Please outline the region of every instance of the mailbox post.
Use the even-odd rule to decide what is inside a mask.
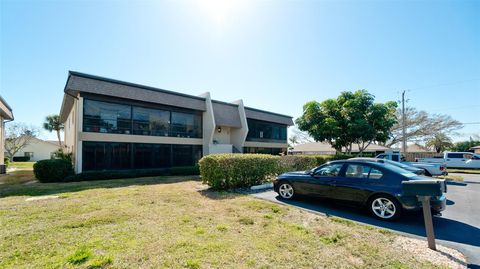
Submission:
[[[413,196],[417,198],[422,204],[425,226],[428,244],[428,247],[433,250],[436,250],[435,238],[434,234],[433,223],[430,204],[430,200],[432,196],[442,196],[445,187],[442,180],[413,180],[411,181],[402,181],[403,195],[408,196]]]
[[[428,247],[433,250],[436,250],[436,246],[434,233],[432,216],[430,206],[430,196],[418,196],[418,199],[422,202],[422,206],[427,239],[428,243]]]

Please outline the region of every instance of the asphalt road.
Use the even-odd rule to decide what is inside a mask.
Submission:
[[[452,174],[453,175],[461,175],[465,178],[463,182],[449,182],[447,189],[447,209],[443,212],[443,216],[434,216],[434,230],[437,241],[437,243],[457,249],[466,255],[469,263],[469,268],[480,268],[480,175],[466,174]],[[271,201],[293,205],[321,214],[341,217],[362,223],[371,225],[391,230],[405,235],[426,238],[422,214],[407,214],[397,221],[393,222],[387,222],[376,219],[372,217],[363,209],[340,204],[330,201],[306,199],[291,201],[280,200],[277,194],[273,190],[254,194],[253,196]]]

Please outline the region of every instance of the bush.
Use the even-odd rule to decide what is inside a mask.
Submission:
[[[336,155],[296,155],[278,156],[259,154],[212,154],[203,157],[199,162],[202,180],[214,189],[229,189],[243,187],[248,187],[264,183],[269,181],[279,174],[291,171],[302,171],[311,169],[333,160],[338,160],[351,158],[353,156],[340,154]]]
[[[59,182],[64,180],[68,176],[73,174],[73,168],[71,162],[65,160],[59,159],[50,159],[46,160],[37,161],[33,166],[35,177],[41,182]]]
[[[203,181],[209,185],[214,189],[229,189],[243,187],[247,187],[260,184],[267,182],[279,173],[279,163],[280,157],[271,155],[261,154],[212,154],[203,157],[199,162],[200,168],[200,172]]]
[[[26,162],[30,161],[30,157],[28,156],[19,156],[15,157],[14,155],[13,160],[13,162]]]
[[[52,158],[57,159],[61,159],[66,160],[72,163],[73,163],[73,153],[71,152],[65,152],[63,148],[61,148],[54,152]]]
[[[4,160],[4,164],[6,168],[8,168],[10,164],[10,159],[7,157],[5,157]]]
[[[65,181],[81,181],[104,180],[112,179],[131,178],[141,177],[156,176],[163,176],[186,175],[199,175],[199,166],[185,166],[183,167],[162,168],[152,169],[147,169],[125,170],[115,170],[93,171],[86,171],[79,174],[69,176],[65,178]]]
[[[280,167],[279,173],[283,172],[294,171],[300,171],[309,170],[314,168],[318,166],[317,161],[317,157],[312,155],[289,155],[285,156],[282,156],[279,161]]]

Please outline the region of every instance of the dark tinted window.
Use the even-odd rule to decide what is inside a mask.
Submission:
[[[169,132],[170,112],[168,111],[153,109],[138,107],[133,107],[133,134],[143,135],[160,136],[168,136]]]
[[[272,142],[279,141],[286,141],[287,137],[287,129],[286,125],[277,124],[268,122],[250,119],[247,119],[249,131],[247,135],[247,140],[252,141],[274,141]]]
[[[153,168],[162,168],[171,166],[171,145],[157,144],[134,144],[134,168],[138,169]]]
[[[128,143],[112,143],[90,142],[83,142],[83,170],[110,170],[131,169],[131,145]]]
[[[201,128],[202,130],[201,121],[201,116],[196,114],[192,114],[177,112],[172,112],[171,117],[171,135],[177,137],[187,137],[194,138],[201,137]]]
[[[100,101],[84,99],[84,112],[83,131],[88,132],[115,133],[157,136],[169,136],[193,138],[202,138],[202,117],[200,113],[193,111],[177,112],[177,108],[154,109]]]
[[[447,156],[449,158],[462,158],[464,157],[462,153],[448,153]]]
[[[348,178],[368,178],[368,175],[370,171],[370,167],[365,165],[355,164],[348,164],[345,175]]]
[[[320,168],[315,171],[315,175],[320,176],[327,176],[331,177],[334,176],[338,176],[343,165],[344,164],[329,164],[331,165],[326,165]]]
[[[129,134],[131,130],[131,107],[127,105],[116,104],[90,100],[84,100],[84,119],[83,126],[85,132],[118,133]]]
[[[194,145],[180,145],[158,144],[126,143],[92,142],[83,142],[83,171],[96,170],[106,170],[137,169],[143,169],[162,168],[176,166],[192,166],[197,164],[202,155],[202,146]]]
[[[173,145],[172,148],[173,165],[176,166],[191,166],[196,164],[201,157],[202,153],[202,149],[201,146],[179,145]]]

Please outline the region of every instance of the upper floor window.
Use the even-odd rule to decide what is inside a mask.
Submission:
[[[171,119],[171,132],[172,136],[183,137],[200,137],[202,127],[201,124],[201,116],[199,115],[185,113],[177,112],[172,112]]]
[[[133,134],[143,135],[162,136],[168,136],[169,134],[170,116],[170,112],[168,111],[153,109],[138,107],[133,107]]]
[[[131,130],[131,107],[127,105],[109,103],[91,100],[84,100],[84,131],[90,132],[113,133],[129,134]]]
[[[167,109],[169,108],[162,109],[148,108],[129,105],[112,103],[87,99],[84,99],[84,112],[83,131],[88,132],[113,133],[157,136],[167,136],[197,138],[202,138],[202,118],[201,114],[194,112],[177,112],[175,108]]]
[[[279,141],[286,142],[287,136],[287,129],[286,125],[277,124],[269,122],[262,121],[250,119],[247,120],[249,131],[247,136],[247,140],[252,141],[263,141],[267,142],[270,141],[275,142]]]

